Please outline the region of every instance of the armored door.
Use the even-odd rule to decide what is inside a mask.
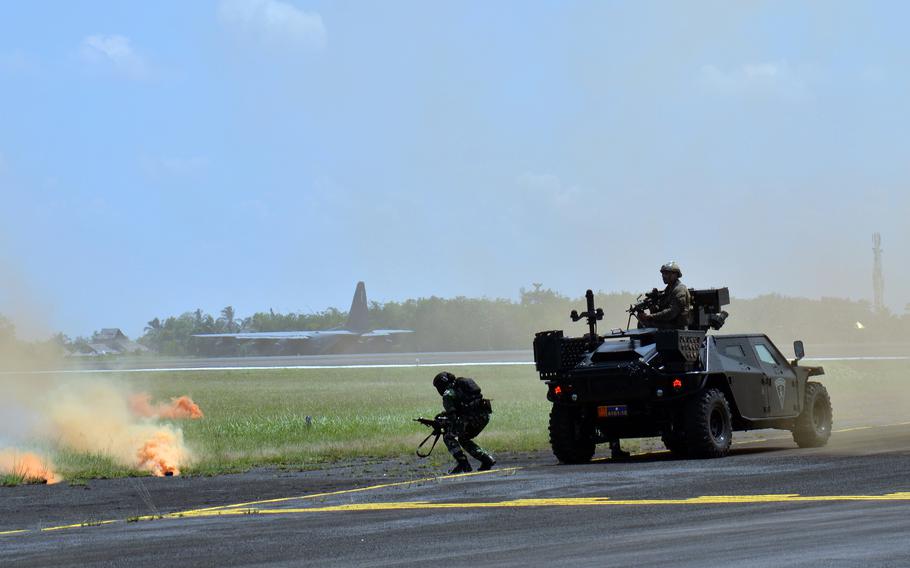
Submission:
[[[767,416],[768,394],[764,381],[764,372],[756,358],[748,337],[720,337],[716,339],[717,354],[720,358],[741,415],[748,419],[760,419]]]
[[[768,402],[766,409],[767,416],[774,417],[782,417],[793,416],[799,413],[797,379],[789,364],[772,343],[765,337],[753,337],[751,340],[755,355],[762,369],[764,386],[766,390]]]

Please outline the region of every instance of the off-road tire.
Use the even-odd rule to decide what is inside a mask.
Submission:
[[[828,392],[823,384],[809,381],[806,385],[803,411],[797,418],[792,431],[794,441],[802,448],[822,447],[826,445],[831,434],[833,418],[833,412]]]
[[[709,389],[692,397],[686,404],[685,428],[686,444],[689,455],[698,458],[711,458],[722,457],[728,454],[732,440],[732,418],[729,404],[723,392],[718,389]]]
[[[561,463],[568,464],[588,463],[593,457],[596,445],[593,438],[593,425],[586,423],[579,408],[567,405],[554,404],[551,409],[549,425],[549,435],[551,447],[554,454]]]

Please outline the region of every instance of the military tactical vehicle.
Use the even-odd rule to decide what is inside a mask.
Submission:
[[[549,427],[551,447],[556,457],[563,463],[589,462],[598,443],[628,438],[660,436],[668,449],[676,455],[705,458],[726,456],[730,449],[733,431],[770,428],[789,430],[800,447],[825,446],[831,433],[832,411],[829,397],[824,385],[807,379],[824,373],[823,368],[798,365],[805,353],[801,340],[794,343],[795,360],[788,361],[765,334],[718,335],[707,333],[721,327],[728,314],[720,309],[730,301],[727,288],[691,290],[692,303],[691,323],[686,330],[618,329],[604,335],[597,334],[597,321],[603,319],[603,310],[595,308],[592,290],[586,291],[587,311],[581,314],[573,310],[571,320],[587,319],[589,331],[582,337],[566,338],[561,330],[536,333],[533,345],[536,368],[548,388],[547,399],[552,402]],[[630,308],[630,316],[658,298],[653,292],[641,303]]]

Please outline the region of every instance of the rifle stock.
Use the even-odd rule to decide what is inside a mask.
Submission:
[[[436,444],[443,433],[444,426],[440,420],[419,417],[412,420],[428,427],[432,428],[432,432],[419,444],[416,450],[416,456],[423,458],[428,457],[432,452]],[[421,449],[433,436],[435,438],[429,450],[425,453],[421,453]]]

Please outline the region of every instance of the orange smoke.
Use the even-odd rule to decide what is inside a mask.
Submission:
[[[100,379],[93,379],[88,381],[72,381],[61,385],[42,396],[41,416],[47,419],[38,423],[34,436],[52,441],[58,446],[77,452],[98,453],[111,456],[117,463],[161,476],[176,475],[192,461],[192,455],[185,443],[181,429],[173,424],[159,424],[152,418],[139,418],[128,395],[120,386]],[[148,402],[147,398],[139,398],[135,400]]]
[[[182,439],[178,439],[171,430],[159,430],[141,446],[137,453],[137,458],[139,462],[139,468],[150,472],[155,476],[161,477],[166,476],[175,476],[180,474],[179,464],[186,460]]]
[[[138,393],[130,397],[130,410],[137,416],[141,417],[165,419],[200,419],[204,416],[199,406],[189,396],[183,396],[172,398],[170,403],[164,403],[152,404],[151,397],[148,393]]]
[[[24,453],[13,450],[2,450],[0,454],[0,473],[10,474],[20,478],[27,483],[38,482],[52,484],[59,482],[60,478],[52,471],[52,465],[49,460],[28,452]]]

